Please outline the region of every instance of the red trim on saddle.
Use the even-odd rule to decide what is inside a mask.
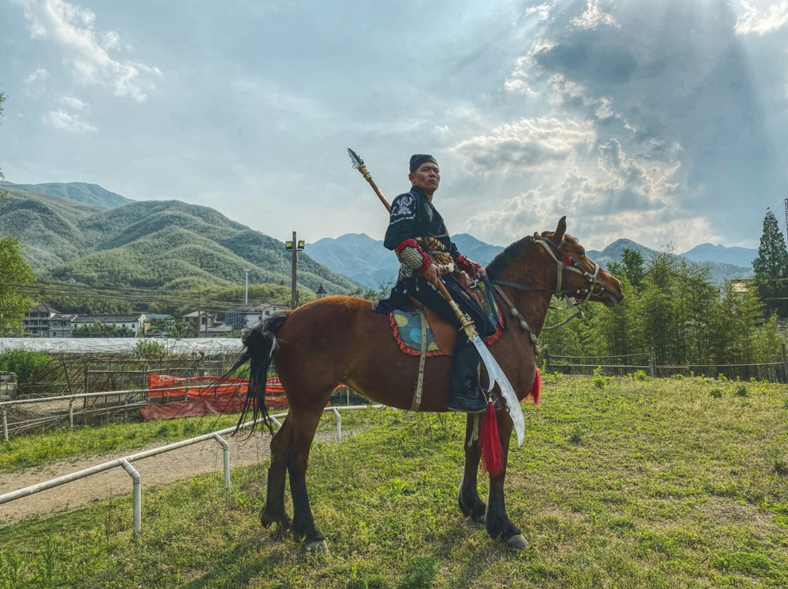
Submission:
[[[401,352],[413,356],[420,356],[420,350],[412,348],[403,342],[399,334],[399,327],[396,322],[393,311],[389,315],[393,336]],[[502,315],[499,308],[499,323],[494,334],[483,340],[485,344],[489,346],[496,342],[499,337],[503,334],[502,319]],[[426,353],[426,357],[448,356],[440,350],[433,350]]]
[[[503,472],[502,450],[497,423],[497,415],[492,403],[488,402],[482,421],[479,442],[484,471],[491,476],[500,476]]]
[[[390,324],[392,328],[393,336],[401,352],[413,356],[420,356],[420,350],[412,348],[403,342],[399,334],[399,327],[397,324],[393,313],[389,313],[390,320]],[[438,350],[426,352],[426,356],[428,357],[447,356],[442,351]]]

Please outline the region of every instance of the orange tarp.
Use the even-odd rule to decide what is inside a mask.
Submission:
[[[151,404],[138,410],[140,417],[145,420],[168,419],[178,417],[205,415],[220,413],[230,413],[238,410],[242,407],[248,388],[248,381],[244,379],[225,379],[220,386],[213,386],[217,379],[209,376],[187,377],[178,377],[160,374],[149,374],[149,389],[170,389],[168,390],[149,390],[147,396],[164,399],[170,397],[186,397],[185,400]],[[266,384],[265,405],[269,408],[279,410],[287,407],[287,399],[282,386],[278,378],[268,378]]]

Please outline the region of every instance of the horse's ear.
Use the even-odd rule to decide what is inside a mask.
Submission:
[[[541,239],[541,234],[538,232],[534,232],[534,234],[533,236],[535,240],[537,240]]]
[[[566,216],[563,216],[559,221],[556,230],[553,235],[553,240],[556,244],[560,244],[563,240],[565,235],[566,229]]]

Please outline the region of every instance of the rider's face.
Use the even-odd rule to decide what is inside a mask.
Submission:
[[[413,173],[409,174],[409,179],[412,184],[423,189],[427,194],[431,195],[438,188],[440,181],[440,171],[438,165],[432,162],[425,162]]]

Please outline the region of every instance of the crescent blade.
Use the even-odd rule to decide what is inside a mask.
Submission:
[[[518,442],[518,448],[523,444],[525,429],[523,412],[519,401],[513,388],[505,374],[486,346],[478,335],[473,337],[473,343],[480,355],[486,367],[490,381],[490,391],[496,383],[498,384],[509,411],[510,416],[513,422]]]

